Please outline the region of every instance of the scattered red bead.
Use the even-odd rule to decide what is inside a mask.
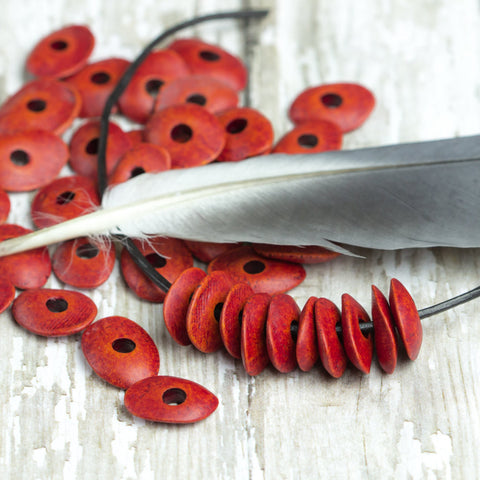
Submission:
[[[186,240],[185,243],[187,247],[191,252],[193,256],[201,262],[208,263],[220,255],[226,252],[239,247],[239,243],[218,243],[210,242],[190,241]]]
[[[253,244],[252,246],[256,253],[264,257],[279,260],[295,263],[308,264],[316,264],[329,261],[339,256],[339,253],[317,246],[290,246],[280,245],[258,244]]]
[[[4,190],[0,188],[0,224],[2,224],[6,222],[8,218],[10,211],[11,204],[9,196]]]
[[[16,292],[15,287],[10,280],[2,275],[0,278],[0,313],[4,312],[12,303],[15,297]]]

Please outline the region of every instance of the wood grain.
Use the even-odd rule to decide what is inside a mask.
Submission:
[[[0,477],[18,479],[100,478],[105,479],[255,479],[478,478],[480,474],[480,394],[478,378],[480,367],[480,329],[478,300],[424,321],[424,343],[417,362],[408,362],[403,354],[394,375],[384,375],[376,364],[368,377],[350,368],[340,380],[332,380],[318,366],[310,372],[277,373],[271,368],[253,379],[246,376],[240,363],[224,353],[205,355],[189,347],[179,347],[167,336],[160,307],[138,300],[125,286],[117,266],[110,281],[88,294],[100,308],[98,318],[120,314],[138,322],[152,335],[161,352],[161,374],[180,376],[199,383],[218,395],[221,403],[214,415],[196,425],[159,425],[135,418],[123,407],[123,393],[95,376],[82,356],[78,337],[45,340],[21,329],[7,311],[0,316]],[[277,139],[291,127],[286,114],[290,102],[306,87],[339,81],[359,82],[374,91],[378,104],[365,126],[345,136],[344,148],[349,148],[466,135],[480,132],[480,11],[475,0],[400,2],[392,0],[310,0],[184,0],[173,2],[119,0],[111,2],[60,0],[2,0],[0,20],[0,101],[25,82],[24,61],[37,39],[67,23],[89,24],[97,39],[93,59],[117,55],[131,60],[147,42],[165,28],[198,14],[247,7],[268,7],[272,11],[266,20],[247,29],[243,22],[225,21],[202,25],[185,33],[220,45],[248,60],[250,69],[250,88],[244,99],[272,119]],[[339,258],[325,265],[307,267],[307,280],[292,293],[302,307],[310,295],[326,296],[339,305],[341,293],[348,292],[369,310],[371,283],[386,293],[390,277],[399,277],[422,308],[478,285],[480,266],[478,250],[436,249],[394,251],[365,251],[365,259]],[[9,222],[31,227],[28,210],[32,194],[14,194]],[[60,289],[63,285],[52,276],[46,286]]]

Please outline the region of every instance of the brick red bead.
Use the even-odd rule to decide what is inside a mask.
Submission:
[[[237,91],[244,89],[247,82],[248,73],[246,68],[242,61],[219,47],[202,41],[198,39],[193,38],[191,39],[178,39],[171,43],[168,48],[173,50],[180,54],[187,64],[193,74],[203,74],[211,76],[225,83]]]
[[[77,89],[82,99],[79,116],[85,118],[100,117],[102,113],[108,98],[121,77],[129,66],[130,62],[120,58],[111,58],[95,62],[87,65],[74,75],[68,78],[66,82]]]
[[[78,116],[81,106],[81,98],[79,93],[72,85],[53,79],[44,78],[32,81],[28,83],[3,103],[0,108],[0,134],[5,134],[37,129],[47,130],[57,135],[63,134],[71,125],[74,119]]]
[[[190,74],[190,71],[182,57],[173,50],[165,49],[152,51],[137,69],[119,100],[119,106],[122,113],[133,121],[144,124],[153,112],[156,99],[172,81]]]
[[[95,209],[100,203],[99,197],[96,189],[94,181],[86,177],[78,175],[63,177],[54,180],[40,189],[35,196],[31,205],[31,216],[34,223],[38,228],[44,228],[59,223],[63,221],[83,215]]]
[[[372,284],[372,320],[374,328],[374,339],[376,352],[379,364],[386,373],[392,373],[395,369],[397,361],[397,343],[392,314],[389,307],[387,300],[377,287]]]
[[[0,136],[0,187],[8,191],[29,191],[44,186],[55,178],[66,164],[69,156],[68,148],[61,138],[50,132],[42,130],[30,130]]]
[[[166,294],[163,305],[163,316],[166,327],[169,333],[174,340],[181,345],[190,345],[191,341],[188,335],[186,323],[188,309],[192,295],[206,275],[204,271],[196,267],[191,267],[181,273],[172,285]]]
[[[336,326],[341,320],[341,316],[340,312],[334,303],[325,298],[319,298],[315,303],[314,314],[315,312],[315,322],[319,353],[320,358],[325,369],[331,376],[338,378],[342,376],[347,366],[347,358],[344,349],[336,332]]]
[[[342,145],[342,132],[336,124],[326,120],[318,120],[314,121],[306,121],[295,127],[284,135],[277,143],[272,150],[272,153],[281,153],[292,154],[303,153],[301,154],[316,153],[332,150],[339,150]]]
[[[221,81],[216,79],[209,75],[191,75],[185,77],[179,78],[169,83],[160,91],[155,104],[156,111],[169,106],[177,104],[194,103],[203,107],[213,114],[216,114],[231,108],[237,107],[239,101],[238,92]]]
[[[156,270],[172,284],[183,271],[193,266],[193,259],[190,253],[181,240],[164,237],[149,237],[148,241],[133,240],[141,252]],[[128,286],[138,297],[151,302],[162,303],[166,295],[160,287],[156,286],[136,264],[126,249],[123,249],[121,254],[120,263],[122,274]]]
[[[107,281],[110,276],[115,264],[115,250],[113,244],[101,244],[85,237],[83,237],[61,243],[55,251],[52,257],[52,264],[53,270],[58,279],[65,283],[74,287],[91,289],[99,286]]]
[[[300,315],[300,310],[293,298],[286,294],[278,294],[273,296],[270,302],[267,319],[266,330],[266,337],[267,349],[270,360],[274,367],[279,371],[283,373],[287,373],[292,371],[297,367],[295,338],[292,333],[292,326],[298,327],[298,322]]]
[[[241,335],[242,313],[246,302],[254,293],[252,289],[248,284],[242,283],[238,283],[233,286],[228,293],[223,305],[219,322],[219,329],[223,344],[230,355],[237,359],[241,359]]]
[[[114,185],[128,180],[142,173],[155,173],[170,169],[171,165],[171,160],[170,155],[166,149],[149,143],[140,143],[130,149],[121,157],[109,179],[109,185]]]
[[[234,279],[235,283],[248,283],[256,293],[260,292],[264,292],[272,294],[285,292],[300,284],[304,279],[306,274],[304,269],[301,265],[269,259],[260,256],[255,253],[252,247],[248,246],[242,246],[229,251],[215,258],[208,266],[207,272],[210,273],[219,270],[225,271]]]
[[[239,161],[251,157],[268,153],[271,149],[273,143],[274,135],[273,128],[270,121],[262,114],[258,111],[254,109],[245,107],[229,109],[217,115],[218,120],[225,130],[226,138],[225,146],[218,157],[218,161]]]
[[[36,77],[45,77],[62,78],[71,75],[75,73],[85,66],[94,47],[95,41],[94,37],[90,30],[86,26],[78,25],[73,25],[59,29],[46,36],[37,43],[29,55],[26,62],[26,70]]]
[[[6,278],[16,287],[22,289],[30,289],[42,287],[47,281],[51,272],[51,263],[48,251],[45,247],[35,249],[24,252],[3,257],[0,257],[0,275]],[[14,224],[4,224],[0,226],[0,242],[7,239],[17,237],[33,231]]]
[[[318,246],[292,246],[280,245],[258,244],[253,244],[252,247],[261,256],[273,259],[295,263],[308,264],[315,264],[327,262],[339,256],[340,254]]]
[[[307,371],[311,370],[317,361],[319,356],[316,334],[315,323],[315,315],[314,310],[317,297],[312,296],[308,299],[301,312],[299,319],[296,346],[296,357],[299,368],[303,371]]]
[[[368,322],[370,319],[367,313],[359,303],[348,294],[342,294],[342,329],[345,352],[352,363],[360,370],[364,373],[369,373],[373,354],[373,344],[372,333],[365,336],[362,333],[359,326],[359,322]]]
[[[149,142],[166,148],[170,152],[172,163],[172,168],[180,168],[198,166],[209,163],[216,159],[225,145],[225,134],[221,125],[215,116],[199,105],[189,103],[181,105],[172,105],[154,113],[145,127],[145,139]]]
[[[422,327],[418,312],[414,302],[411,296],[404,286],[396,279],[391,279],[389,298],[390,307],[396,327],[405,347],[407,355],[411,360],[415,360],[419,353],[422,341],[423,334]]]
[[[191,252],[195,258],[204,263],[208,263],[218,256],[239,246],[239,243],[219,243],[211,242],[189,241],[185,241],[186,246]]]
[[[5,223],[8,218],[10,211],[10,209],[11,205],[9,196],[4,190],[0,188],[0,224],[1,224]]]
[[[89,297],[78,292],[55,289],[35,289],[22,292],[13,302],[12,313],[17,323],[26,329],[38,335],[52,337],[72,335],[81,331],[93,322],[97,313],[97,307]]]
[[[290,108],[289,113],[290,119],[297,125],[306,121],[319,120],[326,120],[336,124],[345,133],[360,127],[368,117],[373,109],[375,104],[375,99],[372,93],[367,89],[360,85],[352,83],[337,83],[318,86],[307,89],[297,96]]]
[[[99,320],[93,323],[84,331],[81,341],[82,350],[87,361],[96,374],[109,383],[123,389],[127,389],[135,383],[143,379],[157,374],[159,369],[160,361],[158,350],[152,339],[142,327],[128,318],[117,316],[111,316]]]
[[[266,336],[265,332],[268,309],[271,297],[268,293],[256,293],[247,300],[244,307],[241,330],[241,355],[243,364],[246,371],[249,375],[254,376],[259,374],[270,364],[266,343]]]
[[[202,386],[194,382],[176,377],[164,376],[152,376],[139,381],[127,389],[124,400],[127,410],[135,416],[151,421],[157,422],[182,424],[198,422],[209,416],[218,407],[218,398]]]
[[[16,292],[15,287],[9,279],[2,276],[0,276],[0,313],[6,310],[12,303],[15,297]]]
[[[82,125],[74,132],[70,141],[70,165],[77,174],[97,180],[97,171],[99,138],[101,129],[99,121],[93,120],[87,122]],[[120,159],[132,146],[131,142],[128,136],[119,126],[112,122],[109,122],[106,155],[106,167],[107,175],[111,175]]]
[[[229,275],[223,272],[213,272],[212,274],[205,277],[194,292],[188,308],[186,323],[188,335],[193,345],[199,350],[205,353],[211,353],[218,350],[223,346],[219,328],[219,322],[221,310],[226,297],[233,284]]]

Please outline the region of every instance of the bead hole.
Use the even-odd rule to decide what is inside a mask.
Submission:
[[[24,166],[28,164],[30,160],[29,154],[22,150],[14,150],[10,155],[10,161],[17,166]]]
[[[40,112],[46,109],[46,105],[47,105],[45,101],[41,99],[33,99],[27,103],[27,108],[31,111],[36,112]]]
[[[164,81],[163,81],[159,79],[150,79],[145,85],[145,89],[148,94],[153,97],[157,96],[161,88],[164,84]]]
[[[293,320],[290,325],[290,331],[291,337],[294,343],[298,342],[297,341],[298,335],[299,322],[297,320]]]
[[[297,140],[299,146],[306,148],[314,148],[318,143],[318,138],[316,135],[312,134],[304,134],[300,136],[299,136]]]
[[[146,260],[155,268],[161,268],[165,266],[167,262],[165,258],[162,256],[156,253],[152,253],[145,256]]]
[[[66,49],[68,45],[64,40],[55,40],[57,41],[53,41],[50,46],[54,50],[60,51]]]
[[[207,100],[205,96],[201,94],[191,94],[186,100],[186,102],[191,103],[197,104],[201,106],[205,106],[207,102]]]
[[[88,142],[85,148],[86,153],[90,155],[96,155],[98,152],[99,142],[99,138],[94,138]]]
[[[111,77],[108,73],[104,72],[97,72],[93,74],[92,74],[90,78],[91,82],[99,85],[108,83],[110,81]]]
[[[215,52],[207,50],[204,50],[200,52],[199,55],[202,59],[210,62],[214,62],[219,60],[220,59],[220,55]]]
[[[367,339],[370,337],[370,332],[367,328],[363,329],[361,327],[361,330],[360,330],[363,336]],[[364,324],[364,319],[360,318],[358,319],[360,326],[363,322]]]
[[[253,260],[248,262],[243,266],[244,271],[249,274],[257,274],[263,272],[265,269],[265,264],[262,262],[257,260]]]
[[[220,320],[221,314],[224,304],[223,302],[219,302],[221,303],[217,303],[214,309],[214,317],[217,322],[221,321]]]
[[[118,338],[112,342],[112,347],[116,352],[123,353],[131,353],[136,347],[136,345],[134,341],[128,338]]]
[[[146,173],[144,169],[141,167],[137,167],[139,166],[135,167],[131,170],[130,177],[131,178],[135,177],[144,173]]]
[[[75,252],[77,256],[78,257],[84,259],[91,259],[96,257],[99,253],[99,249],[95,246],[89,243],[87,243],[77,247]]]
[[[342,103],[343,102],[342,97],[337,94],[333,93],[327,93],[321,97],[321,101],[326,107],[331,108],[338,108]]]
[[[242,132],[246,128],[248,121],[244,118],[238,118],[233,120],[229,123],[228,124],[226,128],[226,131],[231,134],[237,134]]]
[[[56,298],[51,298],[46,301],[46,306],[48,310],[54,313],[59,313],[64,311],[67,310],[68,306],[68,302],[64,299],[60,297]]]
[[[75,193],[71,191],[65,191],[57,196],[56,200],[56,204],[60,205],[64,205],[69,203],[73,201],[75,197]]]
[[[165,404],[174,406],[182,404],[186,400],[187,396],[186,392],[179,388],[170,388],[164,392],[162,396],[162,400]]]
[[[171,131],[171,138],[176,142],[181,143],[185,143],[189,141],[192,137],[193,136],[193,132],[191,128],[187,125],[185,124],[179,124],[174,127]]]

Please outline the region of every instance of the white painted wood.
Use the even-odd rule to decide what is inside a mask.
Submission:
[[[189,378],[214,391],[221,401],[218,410],[203,422],[188,426],[160,425],[133,418],[123,406],[123,393],[96,377],[83,359],[78,338],[44,339],[22,330],[7,311],[0,316],[0,478],[45,479],[75,478],[156,479],[184,478],[251,479],[479,478],[480,474],[480,393],[477,379],[480,368],[480,329],[478,301],[424,321],[424,345],[416,363],[402,359],[394,375],[387,376],[375,364],[367,377],[350,368],[341,380],[332,380],[318,367],[308,373],[279,374],[270,369],[255,378],[248,378],[239,362],[222,353],[207,355],[175,345],[164,330],[161,308],[141,301],[126,289],[117,267],[108,283],[87,294],[99,305],[99,317],[115,314],[127,316],[141,323],[155,339],[161,352],[161,373]],[[88,23],[97,37],[94,60],[114,55],[132,59],[148,41],[168,26],[198,14],[249,6],[272,8],[271,15],[251,32],[259,38],[251,51],[251,104],[271,118],[278,139],[290,126],[286,113],[290,103],[302,89],[316,84],[343,81],[359,82],[370,88],[377,97],[376,111],[362,128],[345,136],[346,148],[465,135],[480,132],[480,13],[475,0],[399,2],[391,0],[296,0],[224,0],[161,2],[150,0],[109,2],[61,0],[0,0],[0,100],[24,83],[24,59],[37,40],[54,29],[70,23]],[[369,309],[371,283],[387,292],[390,277],[398,277],[412,293],[421,308],[478,285],[480,264],[478,250],[430,249],[395,252],[365,251],[366,259],[340,258],[328,264],[308,267],[307,280],[292,293],[301,306],[310,295],[325,296],[339,304],[341,293],[348,292]],[[243,56],[245,51],[242,24],[227,21],[208,24],[188,31]],[[28,207],[32,194],[14,194],[9,222],[30,226]],[[52,276],[47,286],[63,286]]]

